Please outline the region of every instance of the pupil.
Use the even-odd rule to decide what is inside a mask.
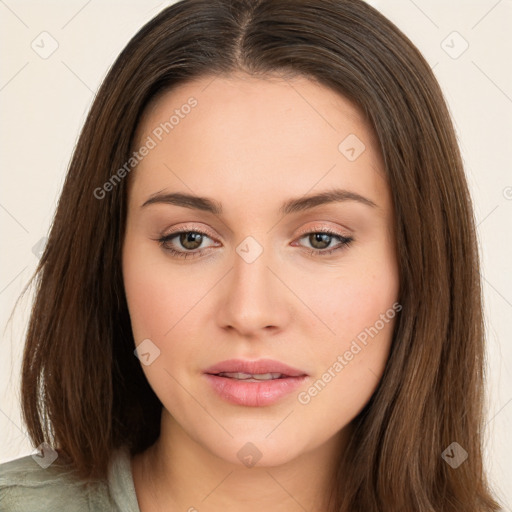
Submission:
[[[328,234],[324,233],[315,233],[311,235],[310,236],[310,241],[312,246],[319,249],[323,249],[329,246],[332,236]],[[320,246],[315,245],[320,242]]]
[[[180,235],[180,241],[183,246],[188,249],[197,249],[201,244],[202,240],[202,236],[200,233],[192,232],[188,232]]]

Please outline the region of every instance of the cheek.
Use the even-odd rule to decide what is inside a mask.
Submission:
[[[346,341],[355,337],[361,332],[374,325],[387,310],[392,307],[398,297],[398,273],[393,259],[384,259],[378,262],[361,260],[357,262],[351,263],[335,274],[321,277],[317,276],[313,279],[308,279],[308,285],[303,288],[302,294],[307,300],[311,307],[329,328],[331,332],[325,331],[331,341],[343,345]]]
[[[152,338],[157,336],[165,329],[171,328],[169,311],[173,311],[172,294],[164,291],[170,287],[164,285],[163,276],[159,275],[154,266],[148,265],[144,258],[138,258],[136,253],[131,252],[129,257],[124,259],[123,271],[125,288],[135,342],[137,343],[143,338]]]
[[[296,396],[303,413],[304,423],[315,429],[317,418],[322,418],[323,429],[331,434],[349,424],[363,409],[375,391],[382,377],[388,357],[397,313],[400,307],[397,303],[393,302],[394,296],[389,296],[387,301],[378,295],[370,294],[365,301],[365,295],[352,295],[352,301],[342,302],[344,306],[338,314],[338,320],[334,327],[337,336],[329,343],[317,345],[317,372],[309,387]]]
[[[362,375],[369,377],[373,375],[372,379],[380,378],[389,352],[398,305],[395,287],[385,280],[377,282],[371,280],[367,283],[360,279],[353,283],[347,280],[344,287],[321,304],[321,309],[330,321],[329,326],[335,334],[326,337],[327,342],[317,346],[319,361],[323,367],[318,368],[320,372],[326,371],[341,360],[342,369],[338,364],[336,373],[344,383],[360,381]]]
[[[185,272],[180,268],[174,270],[163,253],[150,244],[157,244],[151,240],[149,244],[142,241],[134,242],[127,236],[123,253],[123,276],[125,289],[134,336],[136,343],[145,338],[153,338],[164,341],[177,323],[186,316],[208,288],[208,280],[199,277],[191,281],[189,272]]]
[[[170,272],[170,267],[164,255],[153,246],[151,241],[142,240],[127,234],[123,251],[123,278],[134,339],[137,346],[144,340],[149,339],[152,343],[150,350],[152,361],[148,364],[142,364],[142,369],[150,385],[160,399],[167,407],[174,408],[180,404],[180,394],[173,379],[176,363],[181,364],[190,357],[189,352],[194,344],[191,336],[187,336],[180,329],[186,326],[187,314],[203,293],[199,285],[191,286],[189,274],[179,271]],[[186,338],[187,343],[176,343],[177,340]],[[158,348],[158,357],[153,355]],[[173,350],[168,350],[171,343]],[[186,408],[186,402],[181,405]]]
[[[361,258],[347,266],[351,271],[341,272],[329,281],[329,293],[310,293],[309,297],[334,333],[327,337],[329,342],[316,345],[317,373],[311,386],[299,397],[299,401],[306,409],[308,416],[315,417],[319,414],[334,426],[354,418],[368,402],[382,377],[388,356],[397,315],[401,308],[397,301],[399,292],[398,271],[393,254],[380,249],[378,257],[365,259]]]

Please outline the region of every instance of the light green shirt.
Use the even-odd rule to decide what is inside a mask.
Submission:
[[[110,464],[107,480],[85,482],[74,477],[74,471],[67,470],[55,463],[43,469],[30,455],[0,464],[0,511],[5,512],[48,512],[52,511],[79,512],[140,512],[137,500],[131,471],[130,456],[127,449],[117,450]]]

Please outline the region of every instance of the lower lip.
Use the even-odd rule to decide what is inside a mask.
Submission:
[[[286,395],[292,392],[301,386],[307,378],[307,376],[281,378],[258,382],[250,382],[209,374],[204,374],[210,384],[220,397],[229,402],[239,405],[254,407],[270,405],[276,402]]]

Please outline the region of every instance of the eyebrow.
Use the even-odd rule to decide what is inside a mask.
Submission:
[[[376,203],[365,197],[357,193],[342,189],[335,189],[316,194],[288,200],[280,207],[279,212],[285,215],[310,209],[318,206],[337,202],[354,201],[370,207],[377,207]],[[168,204],[205,211],[217,215],[222,214],[222,207],[221,203],[209,198],[183,193],[163,193],[159,192],[151,196],[145,201],[141,207],[145,207],[152,204]]]

